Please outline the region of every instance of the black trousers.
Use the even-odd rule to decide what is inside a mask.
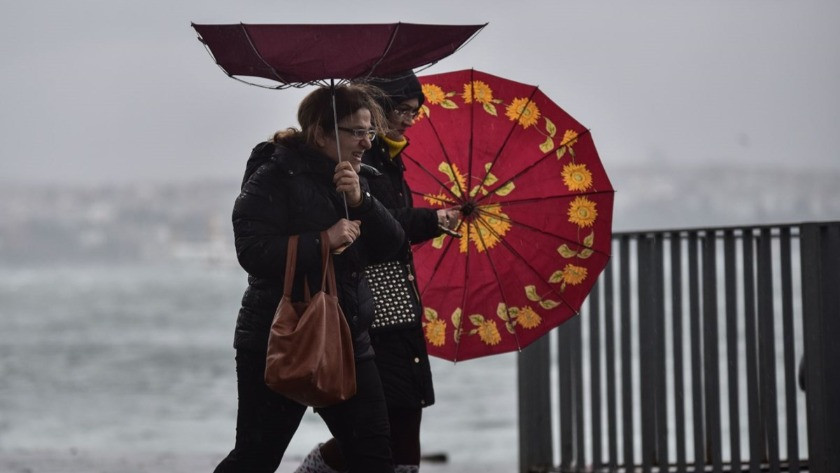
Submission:
[[[389,407],[389,418],[391,429],[391,448],[395,465],[419,465],[420,461],[420,427],[422,415],[422,409],[418,408],[409,408]]]
[[[235,447],[215,469],[215,473],[272,473],[277,469],[305,411],[306,407],[270,390],[264,383],[265,354],[238,349],[236,356],[237,381],[239,394]],[[346,402],[316,410],[338,442],[351,473],[393,473],[394,469],[391,457],[388,415],[381,383],[373,359],[356,363],[357,394]]]

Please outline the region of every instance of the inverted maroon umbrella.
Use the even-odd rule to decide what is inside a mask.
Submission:
[[[358,80],[373,77],[386,77],[431,64],[455,52],[486,25],[437,25],[404,23],[384,24],[241,24],[201,25],[192,23],[193,27],[220,67],[231,77],[253,85],[266,86],[242,80],[241,77],[257,77],[271,80],[280,84],[271,88],[297,87],[313,84],[333,85],[335,80]]]
[[[332,87],[353,80],[364,80],[374,77],[388,77],[423,66],[427,66],[455,52],[486,25],[435,25],[402,23],[384,24],[233,24],[202,25],[191,23],[217,64],[230,77],[251,85],[276,89],[314,85],[327,85]],[[242,79],[242,77],[264,78],[276,82],[276,86],[269,86]],[[338,125],[336,116],[334,132],[338,143]],[[333,112],[335,115],[335,99],[333,95]],[[342,156],[337,146],[339,162]]]
[[[402,154],[416,207],[461,207],[462,217],[458,228],[462,238],[444,235],[414,247],[416,269],[424,307],[423,326],[430,354],[455,361],[519,350],[576,314],[610,257],[612,222],[613,190],[588,130],[534,86],[471,70],[419,77],[426,100],[421,115],[410,131],[411,145]]]

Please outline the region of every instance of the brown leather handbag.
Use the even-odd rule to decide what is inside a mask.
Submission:
[[[299,403],[314,407],[326,407],[349,399],[356,393],[355,363],[351,332],[338,302],[334,268],[326,232],[321,232],[321,252],[324,265],[321,290],[310,297],[308,286],[305,290],[305,302],[292,302],[291,294],[296,265],[298,236],[289,236],[283,295],[274,316],[269,337],[264,379],[269,388]]]

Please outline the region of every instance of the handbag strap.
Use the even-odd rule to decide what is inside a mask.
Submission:
[[[321,234],[321,254],[324,265],[321,284],[322,290],[332,295],[337,296],[337,287],[328,233],[324,230]],[[290,235],[288,239],[287,254],[284,281],[284,290],[283,295],[287,297],[291,297],[293,283],[295,274],[297,255],[298,235]],[[311,296],[307,278],[305,278],[304,287],[304,292],[305,302],[309,302]]]
[[[288,237],[287,254],[284,281],[284,288],[283,295],[287,297],[291,297],[293,282],[295,273],[297,254],[297,247],[299,236],[297,235],[292,235]],[[308,296],[308,290],[306,290],[306,295]]]
[[[321,246],[322,260],[324,263],[324,267],[322,273],[322,281],[321,286],[324,291],[334,296],[338,296],[334,267],[332,258],[332,254],[330,250],[330,244],[329,237],[326,231],[321,231]]]

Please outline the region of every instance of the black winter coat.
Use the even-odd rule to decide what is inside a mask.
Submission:
[[[248,162],[241,192],[234,205],[233,222],[237,255],[240,264],[248,273],[249,286],[245,292],[236,325],[234,348],[265,352],[272,319],[282,294],[288,235],[299,235],[297,264],[293,295],[296,300],[302,299],[303,279],[307,278],[314,292],[320,287],[322,267],[320,252],[320,232],[329,228],[344,216],[344,204],[332,181],[335,165],[329,158],[300,144],[280,145],[261,143],[255,147]],[[373,357],[368,330],[373,318],[373,298],[362,272],[365,266],[391,258],[397,253],[405,237],[401,227],[378,201],[370,196],[364,180],[360,178],[364,197],[361,206],[349,209],[350,220],[361,220],[361,236],[341,254],[333,257],[340,303],[353,335],[356,361]]]
[[[435,400],[430,366],[422,326],[372,333],[372,342],[388,405],[392,407],[417,408],[433,404]],[[413,208],[411,191],[404,179],[405,168],[400,155],[390,159],[387,147],[381,139],[377,139],[373,146],[363,157],[363,162],[379,171],[367,178],[371,194],[388,209],[405,230],[406,239],[398,255],[395,259],[413,266],[410,244],[422,242],[440,235],[436,210]]]

